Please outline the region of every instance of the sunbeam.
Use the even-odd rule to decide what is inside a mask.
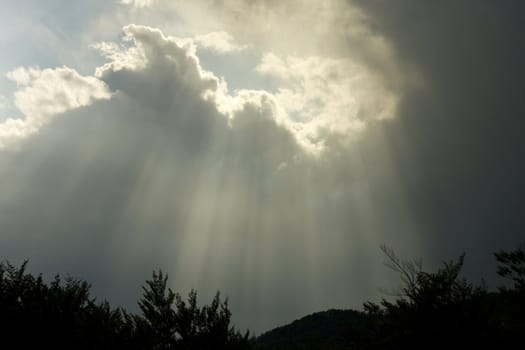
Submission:
[[[159,268],[170,275],[167,286],[184,295],[194,289],[207,301],[218,291],[229,297],[233,322],[258,334],[313,312],[328,309],[361,309],[364,302],[382,298],[381,288],[396,285],[396,278],[383,265],[380,245],[393,246],[401,257],[422,257],[431,268],[466,251],[465,275],[478,278],[492,268],[487,259],[496,248],[507,249],[521,239],[524,168],[520,150],[524,149],[521,86],[524,53],[520,12],[505,6],[460,2],[422,6],[414,0],[379,5],[378,1],[344,0],[308,0],[78,1],[73,5],[63,0],[44,2],[29,0],[5,5],[0,15],[0,161],[0,258],[20,263],[26,258],[48,278],[58,271],[91,281],[94,295],[138,313],[139,285]],[[487,278],[489,287],[496,286],[497,276]]]

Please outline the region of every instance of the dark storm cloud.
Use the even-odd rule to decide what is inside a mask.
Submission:
[[[398,172],[398,176],[418,226],[425,250],[422,255],[440,259],[467,251],[467,270],[475,274],[494,275],[494,263],[490,253],[494,250],[515,245],[525,239],[525,165],[523,154],[525,147],[525,100],[523,96],[525,49],[523,12],[525,7],[520,1],[451,1],[425,2],[408,0],[391,2],[377,1],[357,1],[367,15],[371,29],[388,38],[400,60],[407,66],[413,66],[420,72],[423,83],[420,88],[405,91],[405,98],[401,101],[397,120],[384,124],[384,131]]]

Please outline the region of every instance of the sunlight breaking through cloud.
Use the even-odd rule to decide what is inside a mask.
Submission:
[[[309,148],[323,149],[327,135],[335,134],[350,137],[354,133],[361,131],[372,121],[394,117],[397,100],[397,96],[390,92],[369,74],[366,69],[343,59],[333,59],[317,57],[300,58],[291,56],[282,58],[274,54],[266,54],[256,69],[259,73],[276,78],[280,82],[275,98],[278,104],[286,112],[286,123],[295,134],[300,143]]]
[[[67,110],[87,105],[94,99],[109,98],[109,94],[100,79],[104,80],[104,75],[124,70],[140,71],[145,69],[149,59],[157,59],[159,48],[163,47],[165,59],[177,61],[181,55],[190,57],[194,64],[195,74],[185,77],[195,82],[207,81],[212,85],[202,93],[215,101],[218,110],[231,117],[247,103],[254,103],[269,110],[268,116],[290,131],[300,145],[313,154],[318,154],[324,150],[327,138],[334,134],[348,137],[363,130],[370,121],[393,117],[398,98],[382,85],[380,81],[369,73],[366,68],[345,59],[333,59],[314,56],[304,58],[291,56],[284,58],[272,53],[263,55],[259,64],[254,69],[260,74],[274,79],[279,87],[275,93],[262,90],[244,90],[228,91],[227,82],[201,67],[196,52],[197,45],[212,49],[222,53],[241,49],[233,43],[233,39],[227,32],[217,32],[190,38],[167,37],[157,29],[133,25],[124,27],[123,43],[103,42],[91,45],[110,61],[96,69],[95,77],[82,77],[72,69],[64,67],[55,70],[19,67],[7,74],[21,88],[15,95],[15,105],[25,116],[25,120],[5,122],[2,126],[2,135],[4,139],[33,133],[51,118]],[[156,43],[149,42],[155,33]]]
[[[361,13],[340,0],[322,2],[293,0],[286,2],[216,1],[123,1],[88,24],[80,42],[90,46],[90,65],[77,67],[72,63],[56,68],[18,67],[8,73],[14,92],[14,104],[22,115],[0,123],[0,184],[5,195],[0,200],[0,221],[8,234],[0,238],[6,251],[18,244],[39,263],[62,264],[105,279],[110,298],[134,300],[132,292],[120,297],[122,286],[137,285],[152,268],[164,267],[171,272],[180,291],[196,288],[210,294],[219,289],[232,297],[238,318],[257,331],[315,308],[347,304],[349,282],[364,270],[369,278],[351,290],[354,306],[382,280],[381,265],[365,265],[376,256],[378,243],[389,243],[388,229],[395,225],[408,248],[418,245],[409,210],[405,205],[399,188],[384,185],[397,175],[380,130],[386,119],[395,120],[402,83],[397,79],[398,67],[387,42],[368,28]],[[272,309],[264,307],[272,299]],[[45,260],[56,255],[56,261]]]

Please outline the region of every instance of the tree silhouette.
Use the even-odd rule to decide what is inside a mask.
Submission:
[[[248,332],[243,336],[230,325],[231,314],[226,301],[222,302],[218,293],[211,303],[200,308],[197,304],[197,295],[195,291],[190,292],[187,302],[167,287],[167,276],[160,271],[153,273],[153,278],[147,281],[143,289],[144,294],[139,303],[142,315],[131,314],[120,308],[113,309],[108,302],[98,302],[90,296],[90,287],[87,282],[68,277],[64,281],[57,275],[49,284],[45,283],[41,275],[36,277],[26,272],[27,260],[18,269],[8,262],[0,262],[0,348],[11,349],[72,349],[203,349],[250,349],[253,342]]]
[[[210,304],[199,308],[197,298],[197,292],[193,290],[189,293],[187,301],[184,301],[180,295],[167,288],[167,282],[168,276],[159,271],[153,273],[152,279],[146,282],[147,286],[143,288],[144,292],[143,298],[138,302],[153,339],[152,344],[154,349],[244,349],[249,347],[252,341],[248,332],[242,335],[230,325],[231,313],[228,308],[227,299],[222,303],[218,292]]]
[[[6,348],[19,349],[29,349],[47,347],[58,349],[72,348],[83,349],[109,349],[121,344],[120,331],[124,329],[122,313],[120,309],[111,309],[108,303],[96,303],[94,298],[89,297],[89,283],[68,277],[64,281],[57,275],[49,284],[45,284],[41,275],[35,277],[26,272],[27,260],[17,269],[8,262],[0,263],[0,329],[2,333],[2,341]]]
[[[367,344],[367,348],[394,349],[404,348],[409,349],[424,348],[437,349],[454,347],[493,344],[497,338],[497,325],[493,316],[493,306],[485,287],[476,287],[459,276],[464,260],[464,254],[456,261],[445,262],[436,272],[425,272],[420,261],[401,261],[390,247],[381,247],[388,259],[387,265],[400,274],[403,286],[394,302],[383,298],[379,304],[368,302],[364,305],[365,312],[370,316],[369,332]]]
[[[155,349],[170,349],[175,348],[176,343],[175,332],[175,313],[172,307],[175,299],[175,295],[171,289],[167,289],[167,281],[168,275],[164,276],[161,270],[159,273],[153,272],[153,276],[152,280],[148,280],[143,288],[143,297],[138,303],[148,327],[150,337]]]
[[[362,313],[356,311],[346,327],[342,327],[345,337],[331,331],[330,321],[323,317],[306,318],[293,326],[257,339],[251,337],[249,332],[242,334],[231,325],[231,315],[227,299],[223,300],[218,292],[208,305],[199,305],[196,290],[191,290],[185,299],[168,287],[168,276],[161,271],[154,271],[151,279],[146,281],[139,302],[140,314],[127,313],[123,308],[114,308],[106,301],[100,302],[90,296],[90,286],[87,282],[69,277],[64,279],[57,275],[47,284],[41,275],[35,276],[27,272],[27,260],[18,268],[7,262],[0,262],[0,349],[120,349],[137,350],[200,349],[237,350],[254,348],[293,349],[325,348],[332,349],[426,349],[490,347],[504,348],[525,343],[525,253],[522,246],[513,250],[496,252],[497,273],[513,283],[490,292],[484,284],[476,285],[459,276],[466,256],[462,255],[456,260],[445,262],[434,272],[425,271],[420,260],[405,261],[397,257],[393,249],[381,247],[387,259],[386,264],[399,275],[403,285],[397,292],[377,303],[366,302]],[[323,324],[317,327],[315,321],[323,318]],[[330,335],[329,341],[321,338],[321,334]]]
[[[497,269],[497,273],[501,276],[509,279],[513,281],[514,285],[514,289],[521,291],[525,291],[525,252],[522,247],[520,247],[508,252],[503,250],[495,253],[496,260],[500,264]]]
[[[523,245],[510,251],[500,251],[495,253],[496,260],[499,264],[496,272],[501,276],[508,279],[513,282],[512,288],[502,287],[501,286],[498,301],[499,318],[504,326],[502,330],[502,337],[506,343],[511,344],[516,342],[525,343],[525,254]]]

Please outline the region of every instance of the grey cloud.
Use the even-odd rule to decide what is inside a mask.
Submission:
[[[380,6],[378,2],[358,2],[368,31],[390,41],[394,53],[371,63],[380,66],[386,57],[420,72],[422,85],[398,84],[396,74],[383,74],[403,97],[395,120],[373,121],[359,137],[326,133],[327,151],[317,158],[303,151],[290,131],[275,121],[271,96],[260,93],[245,99],[231,119],[218,111],[213,97],[202,98],[206,91],[219,92],[212,76],[201,75],[197,62],[156,31],[141,27],[139,41],[148,46],[148,65],[110,70],[101,76],[115,95],[110,99],[64,113],[16,150],[6,150],[0,159],[0,228],[0,255],[10,259],[32,258],[35,271],[69,272],[92,281],[98,294],[130,307],[140,292],[139,285],[157,266],[169,271],[174,289],[184,292],[194,286],[207,298],[219,289],[229,296],[237,325],[261,331],[317,310],[330,307],[360,307],[360,302],[377,296],[377,288],[395,285],[395,280],[382,265],[378,244],[391,244],[406,258],[421,255],[434,263],[467,250],[467,272],[490,277],[493,265],[489,258],[492,250],[522,240],[523,167],[520,158],[523,108],[519,86],[523,49],[517,33],[522,33],[518,10],[496,5],[449,2],[431,5],[407,1]],[[332,52],[345,56],[356,43],[350,36],[348,46]]]
[[[392,150],[392,156],[399,170],[398,178],[418,225],[424,248],[422,254],[436,260],[459,254],[464,249],[467,253],[467,271],[473,275],[494,276],[494,262],[490,253],[497,249],[511,247],[524,239],[523,205],[525,168],[522,159],[525,106],[522,96],[522,79],[524,72],[525,46],[521,36],[525,26],[520,16],[524,9],[521,3],[510,1],[499,2],[481,1],[447,1],[428,3],[407,0],[387,4],[377,1],[356,1],[369,17],[371,27],[389,39],[401,59],[421,72],[423,84],[419,89],[407,90],[401,102],[397,121],[384,125],[384,134]]]
[[[395,201],[398,194],[382,182],[389,172],[385,155],[372,146],[361,147],[356,140],[350,149],[334,140],[332,149],[321,158],[314,158],[299,146],[291,132],[276,122],[274,103],[268,94],[252,92],[230,118],[218,112],[214,99],[205,96],[207,91],[218,91],[213,76],[201,71],[196,60],[157,31],[146,27],[133,27],[136,43],[145,47],[146,65],[133,68],[118,67],[101,73],[100,77],[114,93],[111,98],[69,111],[55,118],[16,150],[6,149],[0,159],[0,224],[2,228],[0,255],[16,261],[29,256],[36,271],[69,273],[92,281],[97,294],[132,308],[140,293],[139,285],[154,268],[160,267],[170,272],[174,289],[184,292],[193,287],[209,298],[218,288],[229,296],[237,324],[259,332],[315,310],[330,307],[359,307],[361,302],[375,295],[385,277],[377,247],[385,241],[384,226],[375,222],[376,217],[387,217],[390,225],[409,229],[410,224],[402,205]],[[397,237],[409,239],[411,232]]]
[[[40,271],[70,273],[93,281],[97,293],[131,307],[139,292],[138,287],[153,268],[161,267],[171,272],[176,289],[185,290],[196,286],[204,295],[211,296],[217,288],[230,295],[242,325],[261,330],[303,312],[302,306],[307,300],[294,297],[292,292],[309,281],[305,275],[297,273],[304,264],[314,265],[301,246],[305,239],[302,235],[312,228],[302,219],[307,213],[302,209],[303,195],[314,189],[298,180],[305,165],[298,159],[307,158],[290,133],[277,125],[264,99],[259,103],[249,102],[235,114],[229,125],[226,117],[218,112],[213,102],[202,97],[203,90],[213,86],[197,74],[196,62],[160,37],[159,33],[142,27],[141,44],[149,40],[148,65],[142,70],[124,70],[103,74],[102,78],[114,92],[112,99],[73,110],[55,118],[16,150],[8,149],[3,152],[0,163],[0,182],[3,195],[0,201],[1,255],[16,261],[23,257],[31,257],[34,270]],[[275,309],[264,312],[269,302],[275,302]],[[287,167],[280,171],[279,166],[286,163]],[[254,310],[261,312],[254,320]],[[282,287],[289,291],[281,295]]]

